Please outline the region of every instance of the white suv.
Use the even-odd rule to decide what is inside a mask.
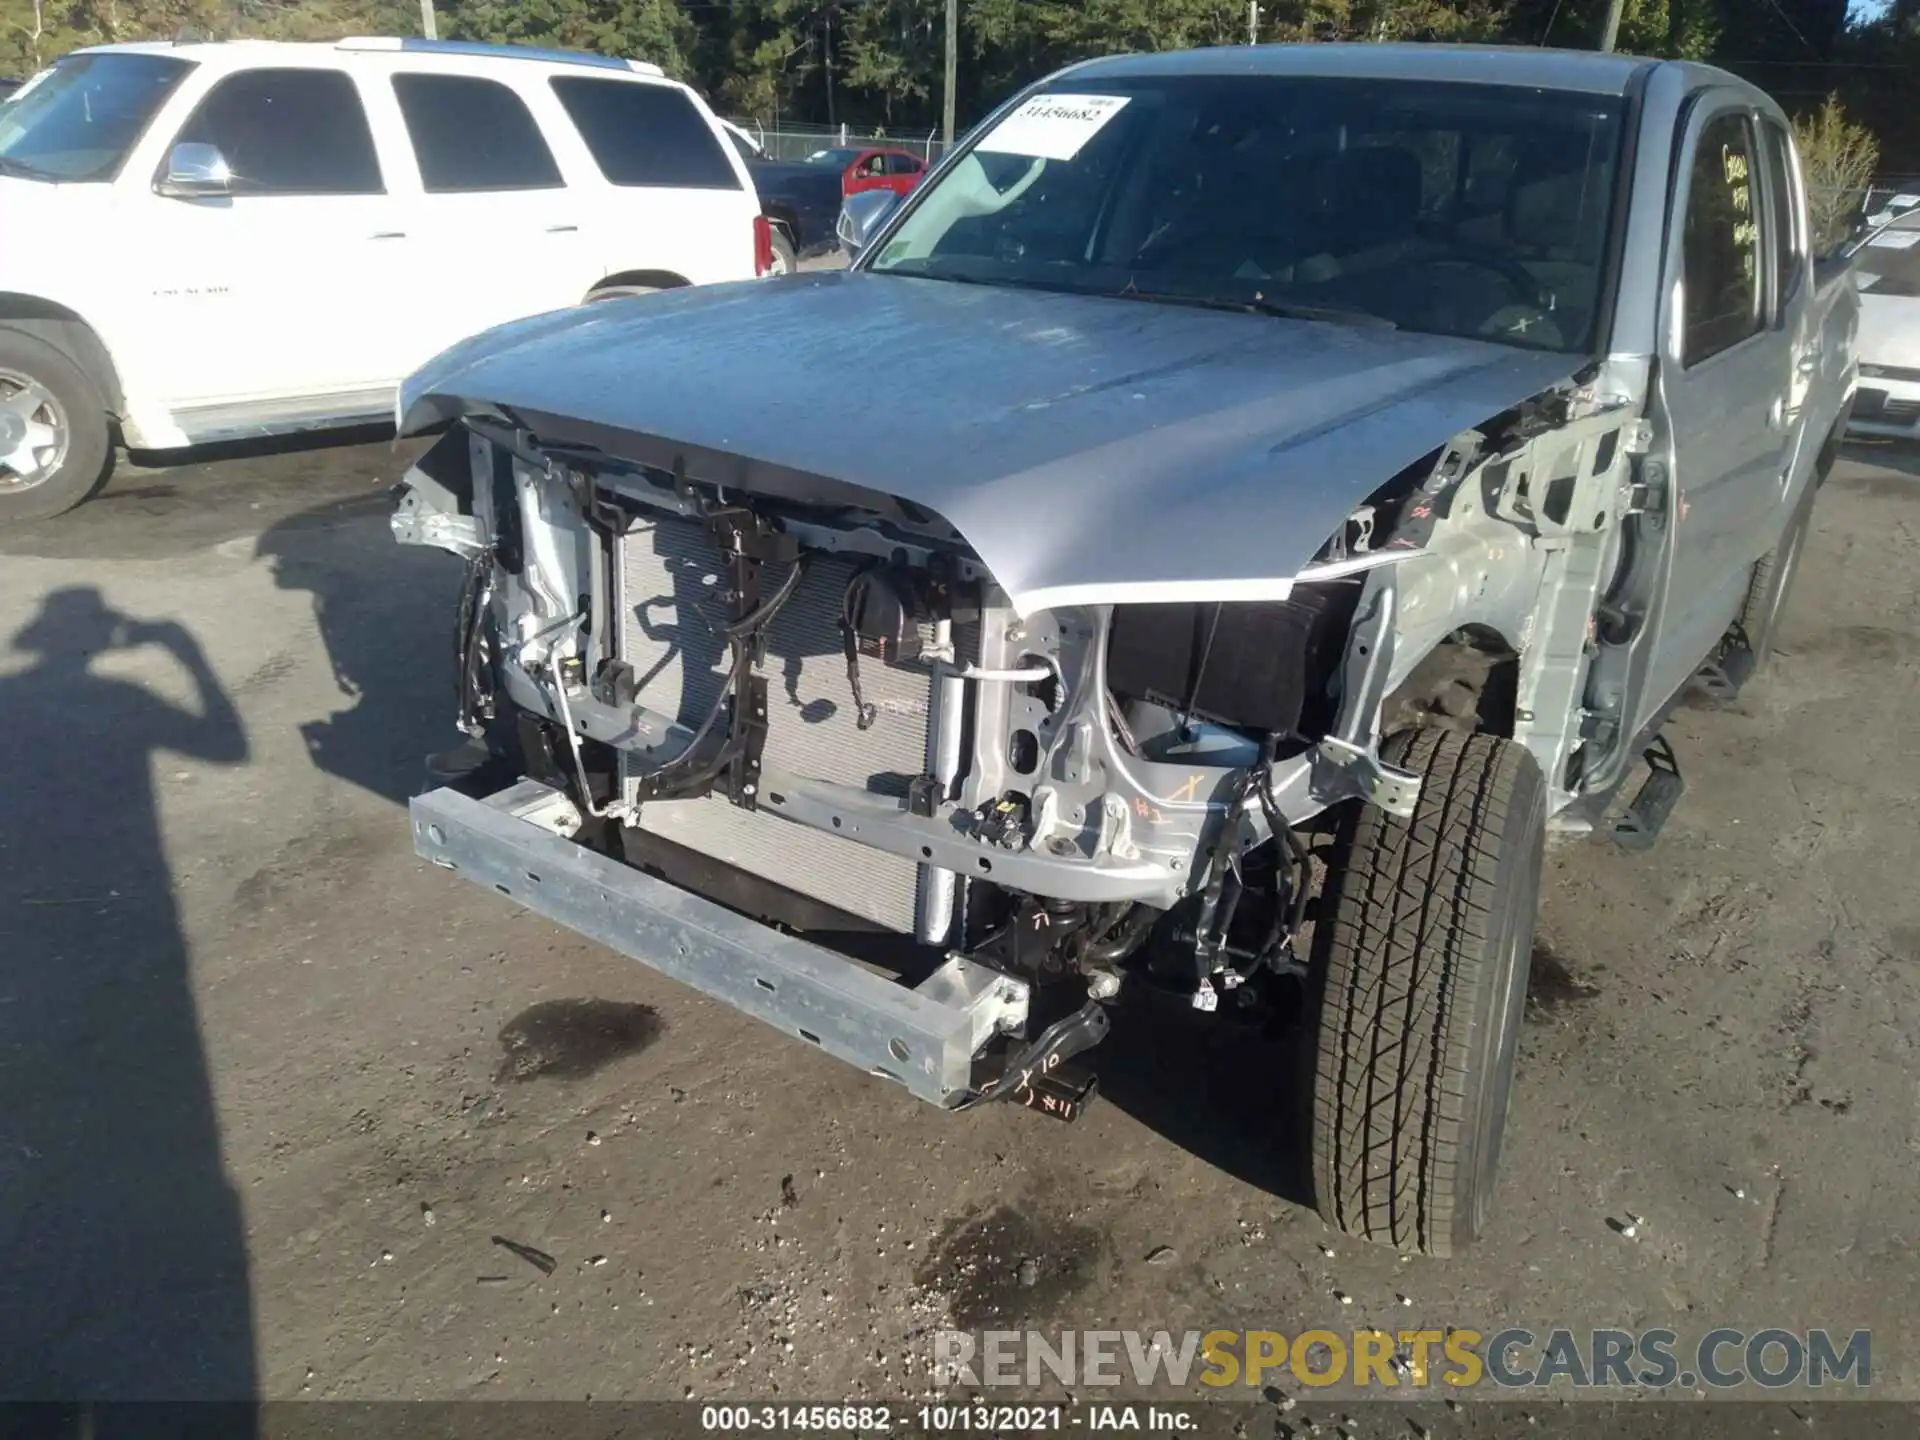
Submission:
[[[115,423],[128,446],[155,449],[389,418],[396,382],[452,343],[502,322],[608,295],[750,277],[769,269],[769,238],[750,175],[703,100],[650,65],[586,54],[412,39],[353,39],[334,44],[126,44],[77,51],[30,80],[0,108],[0,522],[55,514],[85,499],[108,472]]]

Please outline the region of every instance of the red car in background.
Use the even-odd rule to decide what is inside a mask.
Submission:
[[[838,166],[842,168],[842,195],[848,196],[870,190],[887,189],[904,196],[925,172],[926,164],[920,157],[906,150],[894,148],[836,147],[817,151],[807,157],[807,163]]]

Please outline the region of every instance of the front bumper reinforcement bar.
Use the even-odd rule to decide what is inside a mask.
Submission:
[[[1027,1024],[1028,986],[956,955],[914,990],[809,942],[777,931],[565,838],[579,819],[562,793],[526,780],[481,800],[444,787],[416,797],[409,804],[415,850],[422,857],[701,992],[945,1108],[955,1108],[971,1094],[974,1054],[997,1033],[1019,1035]]]

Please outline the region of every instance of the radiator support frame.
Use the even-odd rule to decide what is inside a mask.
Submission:
[[[940,679],[928,661],[869,665],[869,682],[883,712],[878,727],[858,731],[843,671],[843,591],[858,563],[854,557],[803,551],[795,537],[743,507],[721,506],[705,516],[662,515],[614,534],[609,566],[618,609],[606,628],[615,664],[641,678],[631,716],[652,744],[622,747],[622,790],[635,828],[756,874],[827,905],[933,944],[950,939],[952,907],[924,861],[856,844],[850,835],[813,834],[781,816],[775,776],[798,776],[846,786],[893,807],[933,768]],[[715,704],[724,707],[692,756],[672,750],[696,732]]]

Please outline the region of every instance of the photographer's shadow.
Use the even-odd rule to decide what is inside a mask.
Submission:
[[[309,593],[342,705],[330,715],[300,725],[313,765],[377,795],[403,804],[420,786],[425,758],[457,741],[453,630],[464,566],[443,552],[396,545],[387,525],[394,503],[384,488],[345,500],[331,501],[276,524],[261,535],[256,553],[270,561],[279,587]]]
[[[249,750],[240,720],[193,637],[174,622],[139,623],[111,610],[91,586],[56,590],[12,642],[33,664],[0,680],[0,992],[0,1342],[0,1399],[249,1398],[257,1388],[244,1226],[222,1162],[218,1124],[151,775],[160,751],[222,765],[244,762]],[[137,682],[95,672],[100,654],[150,647],[164,650],[197,692],[194,708],[176,707]]]

